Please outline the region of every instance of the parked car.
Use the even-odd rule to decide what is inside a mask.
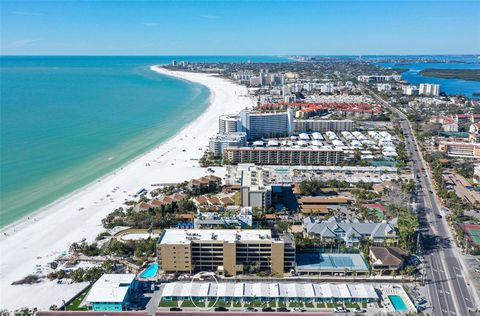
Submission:
[[[366,313],[366,310],[363,309],[358,307],[359,308],[357,308],[354,310],[355,314],[361,314]]]
[[[172,307],[171,306],[170,311],[182,311],[182,309],[178,307]]]
[[[278,312],[290,312],[290,310],[285,307],[280,307],[275,310]]]
[[[224,307],[220,306],[218,308],[217,306],[214,310],[217,312],[221,312],[228,311],[228,309]]]
[[[257,312],[257,309],[256,309],[252,307],[247,307],[245,310],[245,312]]]
[[[306,312],[306,309],[299,307],[297,307],[293,309],[293,311],[298,312]]]
[[[269,307],[264,307],[263,309],[262,307],[262,312],[274,312],[275,310],[273,308]]]
[[[349,311],[349,310],[343,307],[336,307],[334,310],[335,313],[348,313]]]
[[[442,215],[438,214],[435,216],[440,219],[442,218]]]

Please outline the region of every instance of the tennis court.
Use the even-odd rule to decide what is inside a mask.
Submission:
[[[306,272],[310,271],[327,272],[344,272],[346,269],[351,271],[364,272],[368,272],[368,268],[363,258],[360,254],[338,254],[316,253],[297,253],[297,264],[296,268],[297,272]]]
[[[480,225],[466,224],[462,224],[460,225],[465,233],[469,236],[471,241],[478,247],[480,247]]]

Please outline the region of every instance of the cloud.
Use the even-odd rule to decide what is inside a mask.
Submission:
[[[20,11],[12,11],[14,12],[10,12],[15,15],[32,16],[43,16],[44,14],[45,13],[37,12]]]
[[[25,38],[27,39],[23,39],[17,40],[6,45],[8,46],[5,47],[16,49],[25,47],[40,41],[43,39],[39,38],[32,39],[30,38]]]
[[[151,27],[158,26],[159,24],[155,22],[144,22],[143,25],[147,27]]]
[[[214,15],[203,14],[199,16],[205,19],[219,19],[222,17]]]

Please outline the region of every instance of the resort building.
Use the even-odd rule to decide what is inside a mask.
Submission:
[[[226,133],[219,133],[214,137],[210,138],[209,143],[209,151],[214,154],[215,157],[221,157],[225,148],[235,146],[241,147],[246,145],[246,132],[228,132]]]
[[[129,304],[129,300],[134,290],[136,281],[135,280],[135,274],[103,274],[92,286],[85,300],[88,307],[94,311],[122,311],[127,309]]]
[[[262,271],[274,274],[282,277],[284,272],[294,267],[295,257],[295,246],[293,240],[287,235],[280,237],[273,236],[271,230],[237,230],[233,229],[199,230],[165,229],[159,239],[157,245],[157,252],[159,269],[167,273],[181,272],[186,273],[194,273],[200,271],[211,271],[220,275],[231,276],[258,272]]]
[[[242,163],[250,163],[272,165],[337,165],[343,163],[345,157],[343,150],[333,149],[319,149],[312,147],[267,147],[229,147],[224,150],[224,159],[233,164]]]
[[[309,119],[304,120],[294,120],[294,132],[324,132],[331,131],[336,132],[349,131],[353,130],[353,126],[354,122],[351,120],[329,120]]]
[[[452,157],[473,158],[480,159],[480,143],[456,142],[441,141],[438,148],[440,152],[445,152],[448,156]]]
[[[321,221],[315,220],[310,217],[305,218],[304,221],[305,232],[308,237],[314,238],[318,238],[325,243],[335,243],[340,242],[348,246],[359,247],[361,240],[369,240],[372,245],[381,245],[394,246],[398,244],[398,237],[395,220],[388,222],[374,223],[376,222],[363,222],[346,220],[342,221],[333,216],[328,219],[329,220]]]
[[[408,256],[406,252],[401,249],[397,247],[369,247],[369,252],[370,264],[373,270],[377,271],[381,274],[389,274],[402,268],[406,257]]]
[[[323,283],[263,282],[252,283],[248,282],[225,283],[205,282],[174,282],[165,284],[161,297],[162,300],[171,301],[193,300],[196,301],[203,300],[214,301],[218,299],[220,301],[258,301],[321,302],[375,302],[381,300],[375,288],[369,284],[339,284]]]
[[[282,137],[290,135],[293,130],[293,121],[294,117],[293,110],[289,109],[290,110],[279,112],[256,112],[248,110],[244,110],[240,112],[241,130],[247,134],[247,139],[251,140],[265,138]]]

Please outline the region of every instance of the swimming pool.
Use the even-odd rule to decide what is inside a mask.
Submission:
[[[157,263],[153,263],[149,265],[140,275],[141,278],[151,278],[156,276],[158,269],[158,265]]]
[[[398,295],[389,295],[391,296],[387,296],[394,307],[396,311],[406,311],[407,309],[407,307],[405,303],[402,298]]]

